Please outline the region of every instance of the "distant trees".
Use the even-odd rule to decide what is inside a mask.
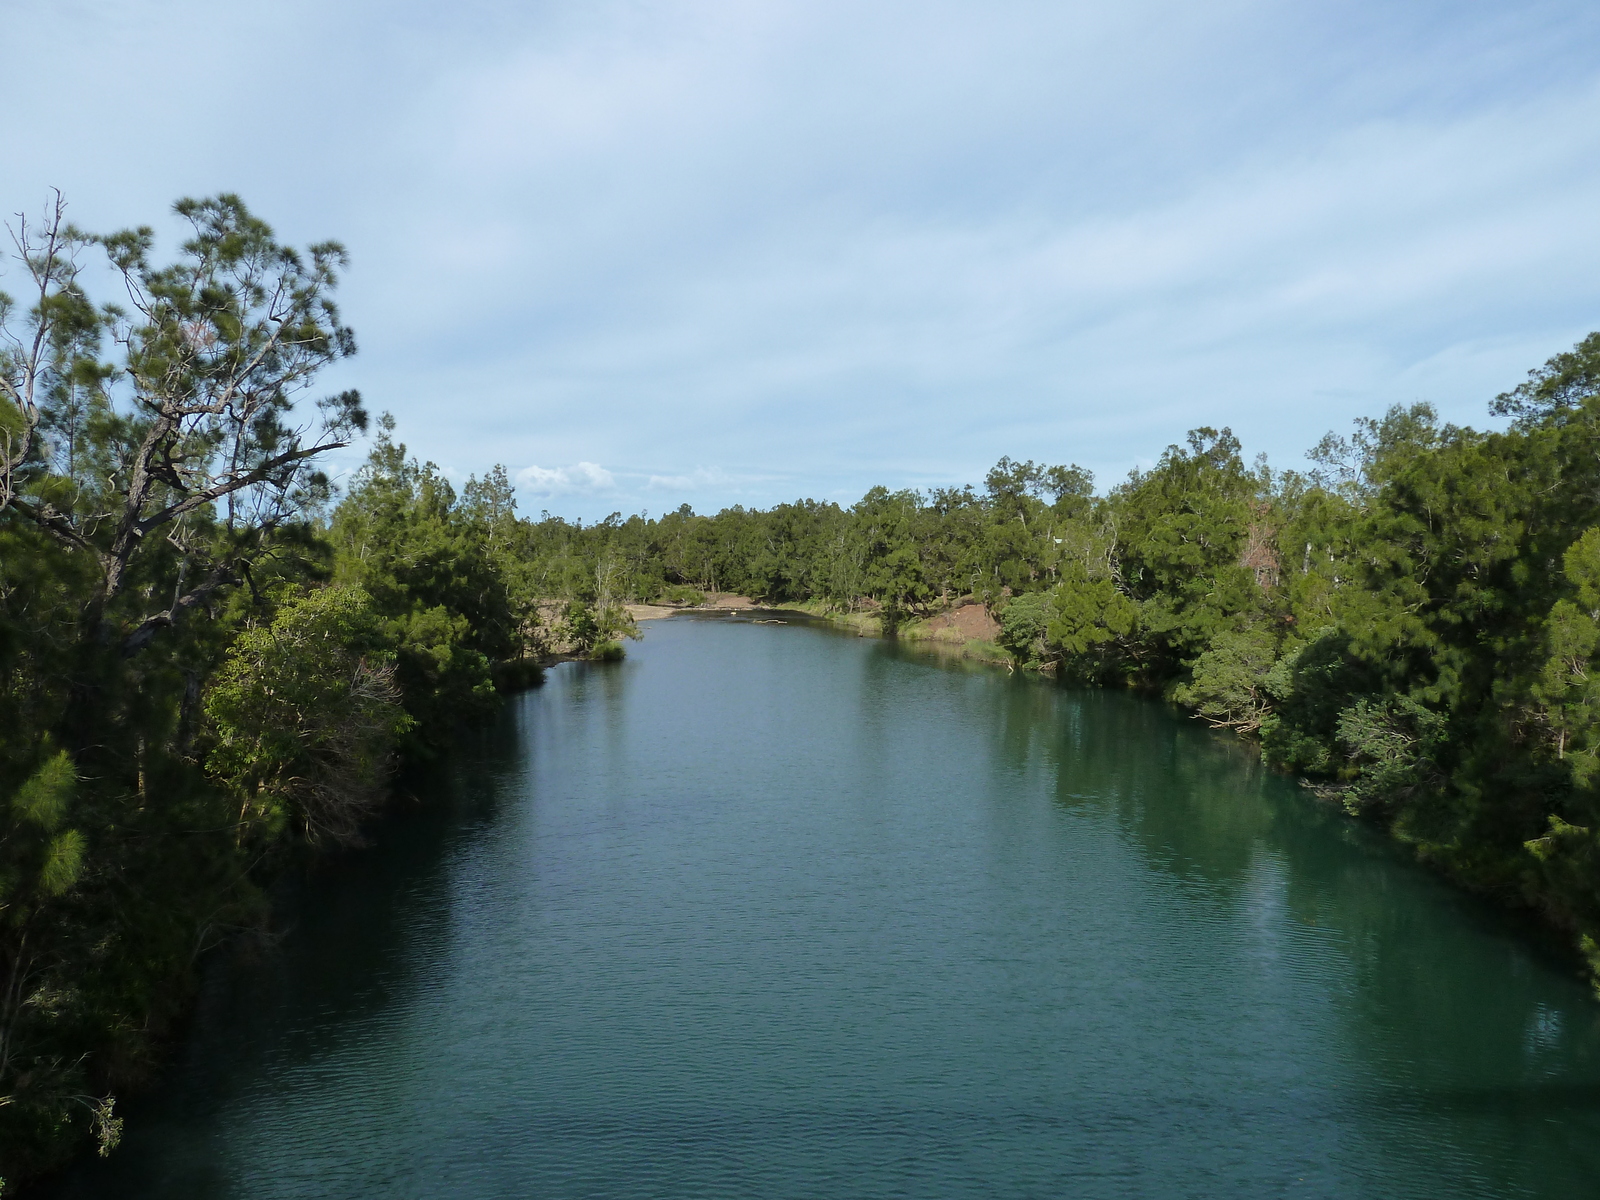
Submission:
[[[528,525],[521,544],[534,576],[551,582],[603,554],[630,565],[622,583],[639,599],[682,584],[877,612],[890,627],[962,598],[988,605],[1015,663],[1079,681],[1128,684],[1162,694],[1210,723],[1258,741],[1270,763],[1307,774],[1322,792],[1386,826],[1451,875],[1514,903],[1531,905],[1574,931],[1600,967],[1600,611],[1600,333],[1552,359],[1492,405],[1514,423],[1502,434],[1444,425],[1427,405],[1398,407],[1318,443],[1305,474],[1246,463],[1231,431],[1201,428],[1101,496],[1082,470],[1001,459],[978,489],[953,487],[926,494],[872,489],[852,508],[804,501],[759,513],[736,508],[708,517],[681,510],[658,522],[619,519],[583,529],[551,520]]]
[[[1102,495],[1082,468],[1001,459],[977,487],[868,492],[852,507],[806,499],[768,509],[607,518],[591,525],[520,517],[503,467],[454,488],[434,465],[411,457],[385,417],[364,467],[338,498],[317,461],[365,428],[361,399],[349,391],[304,404],[318,371],[355,350],[332,299],[345,258],[335,243],[288,248],[233,195],[178,204],[192,234],[169,264],[156,264],[149,229],[93,237],[70,226],[61,203],[14,231],[22,301],[0,300],[0,1158],[14,1174],[42,1168],[80,1142],[115,1142],[114,1090],[148,1066],[152,1036],[181,1011],[204,950],[264,919],[263,887],[294,854],[359,838],[399,760],[440,754],[463,723],[487,717],[506,690],[532,683],[552,648],[607,659],[633,630],[626,603],[720,591],[876,614],[890,630],[959,602],[986,605],[1015,664],[1068,680],[1143,688],[1258,743],[1266,760],[1388,829],[1453,877],[1569,928],[1600,977],[1600,333],[1555,357],[1493,405],[1513,423],[1498,434],[1444,425],[1426,404],[1394,409],[1318,444],[1305,474],[1246,463],[1231,431],[1202,427]],[[126,297],[109,304],[87,294],[88,255],[104,254]]]

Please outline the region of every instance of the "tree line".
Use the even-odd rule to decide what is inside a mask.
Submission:
[[[7,284],[24,292],[0,297],[0,1186],[55,1165],[86,1142],[108,1151],[121,1133],[113,1093],[149,1076],[162,1039],[192,998],[198,965],[211,947],[266,922],[266,889],[298,855],[359,840],[362,824],[387,800],[397,764],[437,756],[459,726],[493,711],[500,692],[534,682],[554,629],[526,601],[522,570],[501,539],[510,498],[502,473],[457,495],[434,467],[414,461],[382,425],[367,465],[339,498],[320,462],[368,428],[359,394],[310,395],[317,373],[356,350],[333,297],[346,256],[336,243],[289,248],[234,195],[178,203],[190,233],[171,262],[158,262],[150,228],[94,236],[70,225],[59,197],[40,221],[18,220]],[[556,623],[580,652],[603,648],[606,624],[584,607]],[[116,301],[94,298],[89,283],[110,273]]]
[[[397,765],[441,756],[461,723],[484,719],[555,656],[616,657],[630,602],[695,603],[712,591],[877,617],[889,632],[958,603],[986,605],[1014,664],[1076,683],[1141,688],[1256,742],[1267,760],[1401,838],[1448,875],[1566,928],[1594,969],[1600,962],[1600,333],[1547,363],[1492,405],[1509,428],[1488,433],[1441,423],[1426,405],[1399,408],[1320,442],[1303,473],[1247,462],[1230,431],[1202,428],[1102,494],[1084,469],[1002,459],[977,487],[869,492],[851,507],[820,501],[582,522],[520,516],[503,467],[455,487],[378,421],[365,466],[340,494],[321,463],[369,429],[356,392],[311,398],[317,372],[356,351],[333,298],[346,258],[337,243],[289,248],[234,195],[178,204],[191,233],[171,262],[158,262],[150,229],[95,236],[71,227],[61,204],[13,229],[16,299],[0,297],[0,1133],[0,1175],[15,1180],[53,1165],[86,1143],[107,1151],[120,1134],[112,1096],[148,1075],[210,949],[267,921],[266,888],[294,861],[325,846],[351,844],[392,793]],[[119,287],[114,304],[89,294],[108,271]]]
[[[615,515],[587,527],[552,518],[507,523],[505,539],[534,593],[582,598],[693,599],[705,591],[735,591],[766,602],[874,615],[889,632],[956,604],[983,603],[999,622],[999,642],[1014,664],[1079,684],[1126,686],[1158,695],[1255,743],[1271,765],[1299,775],[1323,797],[1386,828],[1452,879],[1566,929],[1595,979],[1600,972],[1600,332],[1547,362],[1489,406],[1506,428],[1487,432],[1442,422],[1428,404],[1397,407],[1319,441],[1302,472],[1246,461],[1232,432],[1204,427],[1100,495],[1086,470],[1002,459],[977,487],[892,492],[875,487],[851,507],[806,500],[754,512],[736,506],[706,517],[685,508],[658,519]]]

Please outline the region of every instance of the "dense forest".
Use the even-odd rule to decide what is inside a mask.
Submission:
[[[456,488],[378,423],[365,467],[340,491],[318,464],[369,427],[359,395],[309,396],[318,371],[356,349],[332,299],[345,258],[336,243],[288,248],[233,195],[177,205],[193,233],[170,264],[157,263],[149,229],[93,237],[68,226],[61,205],[19,228],[0,354],[0,1171],[15,1181],[119,1136],[113,1095],[146,1077],[211,948],[268,922],[267,887],[301,856],[352,843],[392,793],[397,767],[438,757],[462,724],[484,719],[555,656],[616,657],[632,601],[694,605],[717,592],[874,622],[891,636],[955,606],[980,604],[997,622],[996,654],[1074,684],[1141,688],[1255,742],[1270,764],[1302,775],[1320,796],[1387,828],[1459,882],[1545,916],[1600,969],[1600,333],[1553,359],[1491,405],[1504,432],[1455,428],[1420,404],[1324,438],[1302,474],[1247,462],[1229,430],[1196,429],[1147,469],[1100,493],[1083,469],[1001,460],[979,487],[868,493],[852,507],[816,502],[583,523],[520,517],[503,468]],[[107,267],[120,285],[118,304],[88,294]]]

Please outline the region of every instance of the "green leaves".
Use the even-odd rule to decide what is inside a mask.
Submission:
[[[446,744],[461,723],[491,712],[497,702],[494,681],[495,665],[520,659],[527,650],[538,615],[525,578],[517,577],[521,599],[512,596],[517,529],[511,517],[512,500],[504,476],[472,482],[464,503],[432,463],[418,464],[391,437],[392,421],[385,417],[367,464],[334,515],[331,532],[336,552],[336,576],[341,583],[363,590],[394,651],[396,679],[413,720],[408,746],[423,751]]]
[[[1135,474],[1110,498],[1117,524],[1119,571],[1130,597],[1142,603],[1142,623],[1148,635],[1147,653],[1164,660],[1151,666],[1158,677],[1175,673],[1181,663],[1203,652],[1213,637],[1244,622],[1264,601],[1255,564],[1246,566],[1249,533],[1256,520],[1260,481],[1243,465],[1238,440],[1226,429],[1200,428],[1189,433],[1187,447],[1169,446],[1154,470]]]
[[[42,893],[50,897],[60,896],[75,883],[81,871],[85,847],[84,835],[76,829],[68,829],[53,837],[48,844],[39,874],[39,888]]]
[[[1564,554],[1565,575],[1577,600],[1561,598],[1553,605],[1545,622],[1543,648],[1547,657],[1529,690],[1546,733],[1547,748],[1565,765],[1575,786],[1588,789],[1600,780],[1600,665],[1595,662],[1600,646],[1600,528],[1590,528]]]
[[[1268,686],[1268,677],[1276,662],[1277,638],[1266,629],[1256,626],[1240,632],[1225,632],[1218,635],[1194,663],[1190,679],[1172,690],[1172,700],[1195,710],[1213,726],[1232,728],[1243,734],[1255,733],[1271,712],[1272,704]]]
[[[1103,646],[1131,636],[1140,624],[1140,611],[1136,604],[1121,593],[1110,577],[1090,578],[1082,564],[1073,562],[1063,566],[1060,583],[1050,591],[1049,617],[1045,632],[1048,645],[1065,658],[1080,658]]]
[[[999,619],[1000,628],[999,643],[1022,666],[1037,666],[1051,661],[1059,655],[1053,655],[1045,637],[1051,617],[1051,596],[1047,593],[1029,593],[1011,600],[1001,611]]]
[[[1600,620],[1600,527],[1588,529],[1567,549],[1563,557],[1566,578],[1575,590],[1578,603],[1593,620]]]
[[[85,846],[81,831],[64,827],[78,786],[77,774],[69,754],[62,750],[51,755],[29,775],[9,800],[0,828],[0,911],[13,925],[31,920],[39,905],[68,891],[81,875]]]
[[[1356,772],[1344,795],[1345,807],[1355,813],[1376,806],[1394,806],[1414,797],[1422,789],[1438,789],[1446,780],[1434,757],[1447,731],[1444,716],[1403,695],[1381,699],[1361,699],[1340,714],[1337,727],[1338,738]]]
[[[69,754],[62,750],[49,758],[19,789],[12,801],[11,812],[14,819],[47,833],[55,831],[64,819],[76,782],[76,773]]]
[[[1587,336],[1571,351],[1556,355],[1539,368],[1529,372],[1529,378],[1514,390],[1497,396],[1490,408],[1497,415],[1512,415],[1519,429],[1531,429],[1542,423],[1561,422],[1600,393],[1600,331]]]
[[[367,595],[355,588],[325,588],[285,603],[269,625],[242,632],[208,692],[204,703],[212,742],[206,765],[235,795],[240,811],[240,835],[271,839],[290,821],[308,840],[354,841],[362,821],[381,805],[400,737],[412,724],[400,704],[392,645]]]

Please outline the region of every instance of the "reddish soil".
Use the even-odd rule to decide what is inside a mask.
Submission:
[[[926,628],[930,635],[939,640],[975,640],[994,641],[1000,632],[1000,626],[981,603],[969,603],[927,619]]]

